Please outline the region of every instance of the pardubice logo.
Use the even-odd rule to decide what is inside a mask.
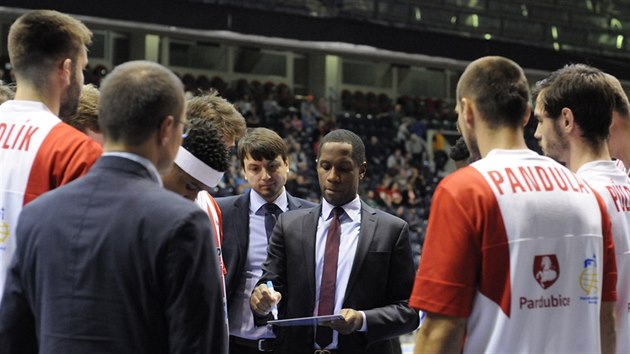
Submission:
[[[560,267],[557,258],[555,254],[549,254],[547,255],[538,255],[534,257],[533,264],[533,277],[540,287],[545,290],[553,285],[559,277],[560,273]],[[520,297],[519,302],[520,309],[554,308],[557,307],[566,307],[570,306],[570,297],[565,297],[561,294],[558,295],[544,296],[532,299],[524,297]]]
[[[535,256],[533,264],[533,271],[534,277],[540,286],[544,289],[546,289],[553,285],[558,278],[559,277],[560,269],[557,258],[555,254],[551,255],[539,255]]]

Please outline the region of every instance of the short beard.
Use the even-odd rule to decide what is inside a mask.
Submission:
[[[76,79],[75,68],[73,64],[70,80],[70,85],[64,92],[61,99],[59,113],[59,117],[65,118],[69,118],[75,115],[78,109],[82,85],[76,84]]]

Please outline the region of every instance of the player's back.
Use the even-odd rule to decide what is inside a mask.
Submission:
[[[471,221],[477,224],[481,252],[478,285],[467,326],[467,338],[463,352],[554,352],[591,353],[600,351],[599,326],[602,291],[610,291],[610,277],[606,277],[611,256],[604,257],[606,243],[612,248],[609,233],[608,243],[604,242],[602,222],[607,222],[606,212],[602,212],[601,202],[591,188],[567,169],[552,160],[527,150],[493,150],[483,159],[473,164],[451,183],[465,184],[462,197],[472,198]]]
[[[576,173],[598,192],[606,204],[611,221],[615,248],[617,267],[617,290],[618,300],[616,304],[617,338],[616,353],[630,353],[630,328],[630,180],[627,174],[619,169],[613,161],[593,161],[582,166]]]

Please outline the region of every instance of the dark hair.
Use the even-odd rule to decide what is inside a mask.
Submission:
[[[11,63],[15,72],[18,77],[40,85],[45,85],[48,77],[48,72],[53,69],[57,61],[67,58],[71,59],[74,66],[81,50],[91,43],[92,33],[82,22],[68,15],[52,10],[36,10],[24,14],[13,23],[10,29],[8,37],[8,49]]]
[[[456,142],[450,149],[449,156],[452,160],[457,161],[463,161],[469,158],[470,156],[470,152],[467,146],[463,137],[460,137]]]
[[[187,122],[192,126],[189,132],[182,142],[182,147],[204,163],[219,172],[225,172],[229,167],[229,153],[225,144],[221,138],[218,131],[210,121],[200,118],[192,118]]]
[[[147,61],[130,61],[116,67],[102,82],[99,106],[99,124],[104,135],[111,141],[121,142],[136,146],[146,141],[160,126],[167,116],[173,116],[175,120],[181,120],[184,107],[184,94],[182,82],[168,69],[159,64]]]
[[[362,165],[366,160],[365,147],[363,142],[359,136],[352,132],[348,130],[342,129],[338,129],[330,132],[323,137],[320,142],[318,154],[318,160],[320,155],[321,151],[325,144],[330,142],[345,143],[352,145],[352,158],[355,163],[357,167]]]
[[[560,118],[563,107],[571,109],[575,120],[581,129],[583,138],[593,147],[599,145],[602,141],[607,139],[612,119],[612,114],[614,106],[614,92],[604,73],[598,69],[584,64],[571,64],[553,72],[549,77],[537,83],[535,90],[537,105],[551,118],[555,119]]]
[[[285,141],[275,132],[266,128],[254,128],[248,130],[243,138],[238,142],[237,155],[243,167],[245,157],[249,155],[255,160],[259,161],[266,160],[273,160],[280,155],[285,163],[288,158],[288,150]]]
[[[503,126],[514,128],[522,126],[529,105],[530,97],[529,85],[521,67],[513,61],[503,57],[492,56],[481,58],[471,63],[462,75],[457,86],[457,103],[464,97],[471,99],[475,104],[483,119],[491,129]]]
[[[612,88],[614,93],[614,97],[615,105],[614,110],[618,112],[622,116],[620,117],[626,118],[630,116],[630,103],[626,94],[621,84],[618,79],[613,76],[609,74],[605,73],[606,78]]]

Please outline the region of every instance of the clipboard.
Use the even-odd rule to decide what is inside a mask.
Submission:
[[[320,323],[333,321],[334,320],[343,320],[343,316],[338,314],[339,315],[330,315],[322,316],[306,317],[287,319],[275,320],[271,320],[266,323],[279,326],[306,326],[319,325]]]

